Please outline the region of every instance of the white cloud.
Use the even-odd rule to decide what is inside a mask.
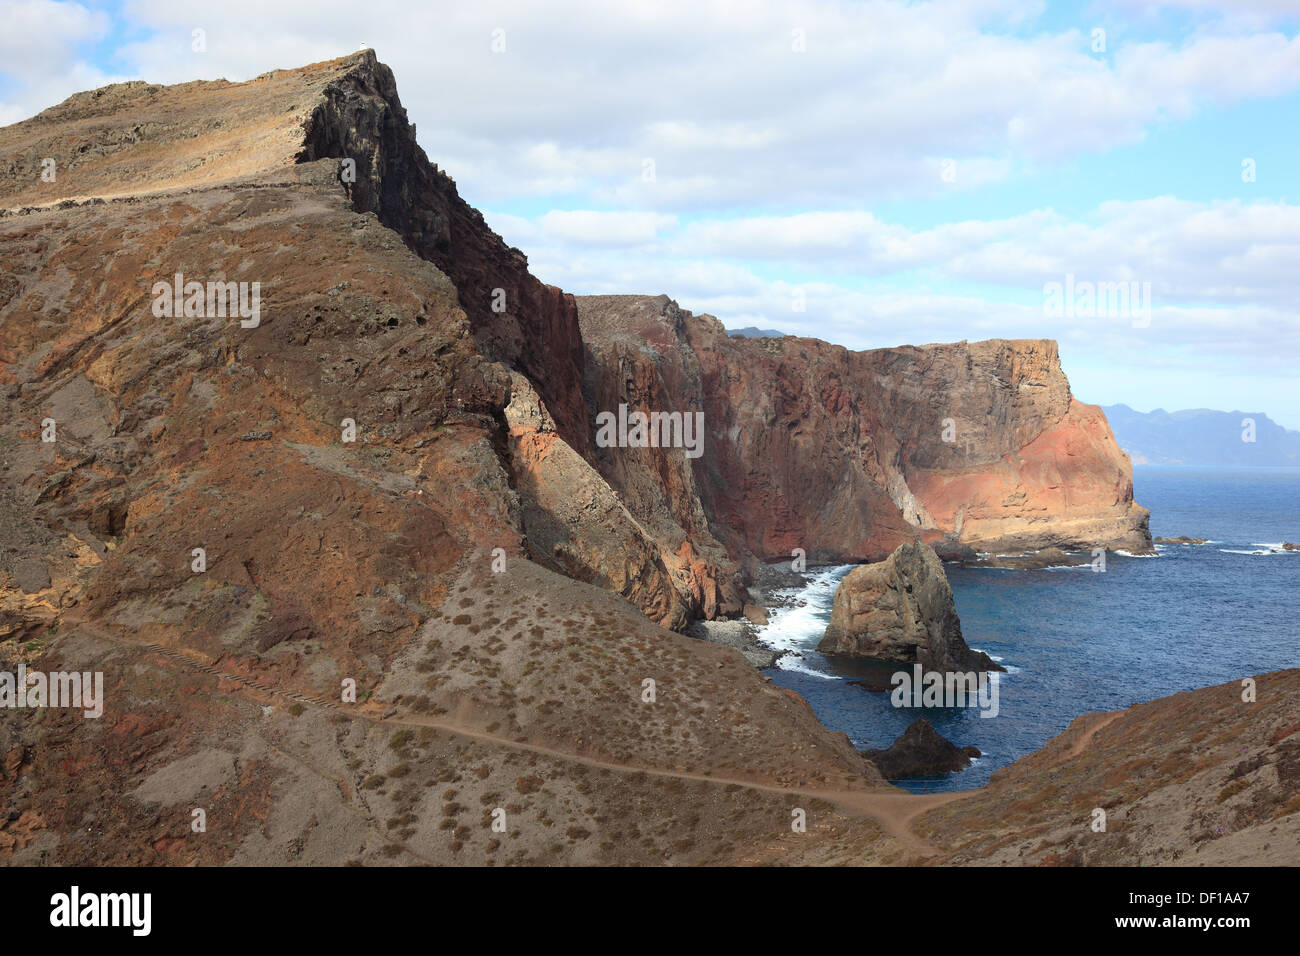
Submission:
[[[77,3],[55,2],[51,0],[7,0],[0,9],[5,28],[0,34],[0,62],[5,72],[19,77],[65,68],[74,57],[77,45],[97,39],[106,33],[109,18],[101,11],[92,11]]]
[[[819,211],[787,215],[695,220],[679,225],[674,217],[647,212],[549,212],[535,222],[490,212],[488,219],[509,240],[528,251],[537,270],[548,262],[567,263],[564,277],[542,276],[574,290],[588,290],[628,255],[657,262],[743,262],[753,269],[835,277],[842,283],[864,277],[886,278],[918,271],[930,281],[1004,287],[1004,295],[1041,290],[1043,283],[1071,274],[1084,281],[1149,281],[1158,299],[1168,302],[1232,305],[1264,304],[1282,310],[1294,302],[1293,264],[1300,262],[1300,206],[1283,203],[1227,201],[1197,202],[1167,198],[1105,203],[1084,219],[1073,220],[1046,209],[998,220],[957,222],[914,231],[862,211]],[[589,262],[594,272],[574,272],[574,262]]]
[[[1045,209],[999,220],[956,222],[914,231],[864,212],[831,211],[684,222],[657,220],[641,244],[590,243],[581,231],[572,239],[544,223],[489,212],[488,221],[527,252],[536,275],[575,293],[629,292],[672,295],[684,308],[716,315],[732,328],[755,325],[862,348],[997,337],[1058,339],[1070,368],[1082,369],[1086,400],[1172,406],[1207,403],[1205,389],[1216,381],[1230,382],[1233,391],[1219,403],[1268,409],[1271,414],[1300,426],[1300,404],[1277,384],[1292,380],[1300,346],[1292,273],[1300,257],[1300,207],[1284,203],[1194,202],[1167,198],[1107,203],[1076,220]],[[1056,316],[1046,310],[1045,282],[1064,282],[1068,274],[1074,283],[1135,282],[1136,303],[1144,301],[1143,283],[1150,283],[1148,317],[1139,309],[1097,316]],[[634,236],[614,219],[607,230]],[[567,213],[574,223],[588,219],[582,213]]]
[[[135,0],[124,8],[133,24],[155,32],[121,51],[152,82],[177,82],[198,77],[235,79],[343,54],[368,42],[392,68],[426,150],[479,202],[498,204],[514,198],[582,194],[589,202],[669,212],[771,205],[856,206],[876,198],[936,195],[1006,178],[1022,167],[1139,141],[1150,126],[1167,116],[1186,116],[1205,103],[1231,103],[1300,89],[1300,42],[1277,33],[1192,33],[1174,45],[1112,41],[1113,63],[1090,53],[1088,23],[1057,33],[1033,29],[1042,3],[1017,0],[868,0],[850,5],[821,0],[792,7],[728,0],[669,0],[613,6],[588,0],[558,0],[541,6],[485,0],[474,5],[420,6],[394,0],[370,0],[361,18],[354,3],[229,1],[216,8],[204,0]],[[190,50],[190,30],[207,30],[207,52]],[[657,166],[654,183],[642,182],[642,163],[651,157]],[[492,53],[492,30],[504,30],[505,52]],[[944,159],[956,160],[956,182],[942,179]],[[794,52],[793,30],[803,30],[807,52]],[[1023,36],[999,32],[1020,25]]]
[[[1294,0],[1108,0],[1107,6],[1121,14],[1152,17],[1172,11],[1201,17],[1239,29],[1258,29],[1279,23],[1294,22],[1300,17],[1300,10]]]
[[[91,66],[80,59],[81,48],[106,36],[110,19],[101,11],[91,10],[79,4],[49,0],[5,0],[0,5],[0,73],[6,76],[10,89],[0,101],[0,125],[6,125],[29,117],[77,92],[122,80]]]
[[[551,211],[542,216],[539,222],[544,238],[605,247],[642,244],[654,241],[661,230],[674,227],[677,221],[675,216],[641,212]]]

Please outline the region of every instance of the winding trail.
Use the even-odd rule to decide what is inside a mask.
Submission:
[[[128,649],[150,651],[168,661],[260,693],[378,725],[428,728],[489,745],[624,774],[636,774],[723,786],[737,786],[760,792],[824,800],[853,817],[868,816],[912,854],[923,859],[947,852],[921,838],[911,826],[915,819],[929,810],[982,793],[985,788],[932,794],[913,794],[898,790],[878,791],[848,789],[826,790],[787,787],[758,781],[612,762],[535,743],[506,738],[457,722],[393,713],[393,709],[366,704],[348,705],[280,689],[253,679],[222,671],[179,651],[152,642],[123,640],[109,636],[101,627],[70,615],[64,617],[66,625],[112,645]],[[1074,758],[1085,750],[1097,732],[1121,715],[1107,713],[1074,744],[1063,759]]]
[[[1082,715],[1086,717],[1097,718],[1090,728],[1070,747],[1064,759],[1071,759],[1080,755],[1090,747],[1097,733],[1123,715],[1124,711]]]

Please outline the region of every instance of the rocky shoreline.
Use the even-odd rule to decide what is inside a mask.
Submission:
[[[717,644],[739,650],[744,657],[759,670],[775,667],[778,660],[788,652],[774,650],[755,638],[755,625],[746,619],[729,620],[702,620],[692,623],[686,630],[686,635]]]
[[[781,657],[791,652],[772,648],[758,638],[758,628],[767,624],[774,608],[798,606],[805,602],[790,591],[798,591],[807,585],[812,573],[834,565],[811,566],[807,572],[792,571],[786,561],[778,564],[761,564],[751,569],[752,582],[748,590],[750,601],[745,604],[743,616],[731,619],[695,620],[684,630],[688,636],[739,650],[748,661],[760,670],[774,668]]]

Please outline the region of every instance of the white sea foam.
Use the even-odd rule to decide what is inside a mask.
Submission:
[[[755,637],[772,648],[789,652],[781,657],[776,665],[779,669],[799,672],[829,680],[842,679],[812,667],[803,656],[804,652],[814,651],[824,635],[830,617],[835,590],[840,580],[854,565],[845,565],[814,570],[808,574],[808,583],[802,588],[783,589],[777,594],[803,602],[799,604],[775,608],[770,612],[769,623],[756,629]]]
[[[1002,656],[992,654],[988,654],[989,658],[993,661],[1005,667],[1006,674],[1013,674],[1020,673],[1021,669],[1013,665],[1006,665]],[[977,652],[981,652],[981,649],[972,647],[971,649]]]
[[[1118,555],[1131,558],[1157,558],[1161,556],[1157,554],[1138,555],[1125,550],[1118,550],[1114,552]]]
[[[1282,543],[1272,544],[1265,544],[1253,543],[1253,547],[1268,550],[1218,549],[1220,553],[1237,554],[1253,556],[1261,556],[1284,555],[1293,554],[1300,555],[1300,551],[1288,551],[1282,548]]]
[[[806,675],[830,681],[841,679],[835,675],[829,674],[811,667],[800,654],[789,654],[780,658],[777,664],[778,669],[806,674]]]

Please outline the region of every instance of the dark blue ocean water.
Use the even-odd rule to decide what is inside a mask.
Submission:
[[[826,659],[814,651],[828,620],[834,586],[849,568],[817,570],[801,594],[805,607],[778,610],[760,639],[798,651],[771,673],[775,683],[801,693],[827,727],[846,732],[858,747],[886,747],[918,716],[926,716],[944,736],[958,745],[976,745],[986,755],[967,770],[931,780],[900,784],[911,789],[965,789],[983,785],[993,771],[1042,746],[1081,713],[1116,709],[1181,691],[1300,665],[1300,630],[1294,609],[1300,577],[1300,553],[1260,553],[1285,541],[1300,543],[1300,469],[1134,467],[1135,500],[1150,509],[1153,536],[1210,538],[1204,546],[1161,546],[1158,559],[1109,554],[1104,574],[1081,568],[1022,571],[946,566],[967,643],[990,654],[1010,671],[999,679],[999,716],[981,719],[978,709],[897,709],[886,693],[870,693],[849,682],[862,676],[865,668]],[[894,667],[875,671],[887,680]]]

